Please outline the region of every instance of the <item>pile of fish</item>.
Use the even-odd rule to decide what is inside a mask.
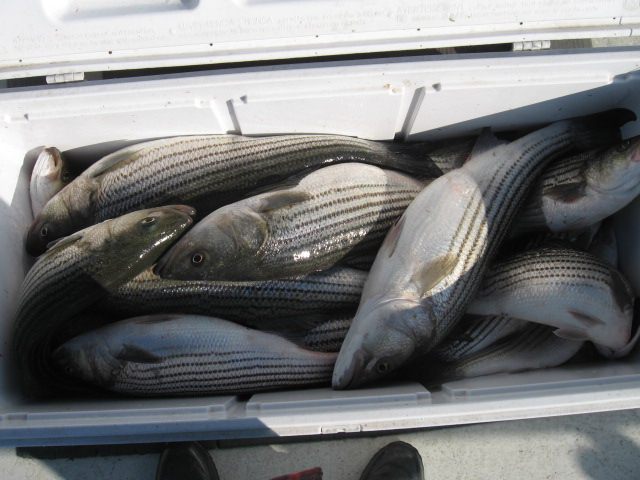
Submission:
[[[354,388],[394,375],[431,384],[466,377],[557,366],[576,358],[621,358],[633,350],[639,331],[634,322],[634,302],[640,291],[640,137],[621,140],[620,127],[636,117],[625,109],[565,120],[502,141],[485,128],[479,136],[429,143],[376,142],[335,135],[290,135],[251,138],[233,135],[184,136],[139,143],[109,154],[82,172],[53,147],[42,150],[31,176],[31,197],[34,220],[26,236],[26,252],[38,257],[24,280],[13,330],[13,355],[24,390],[32,395],[83,394],[98,388],[132,396],[249,393],[269,389],[331,384],[336,389]]]

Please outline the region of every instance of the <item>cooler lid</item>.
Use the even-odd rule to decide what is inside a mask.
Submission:
[[[193,65],[334,55],[544,40],[631,36],[640,33],[640,0],[456,0],[116,0],[5,0],[0,3],[0,79],[56,74],[71,75],[82,72]]]

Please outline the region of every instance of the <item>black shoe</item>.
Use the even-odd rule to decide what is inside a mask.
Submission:
[[[207,450],[198,443],[194,442],[172,446],[165,449],[161,455],[156,473],[156,480],[219,480],[218,473],[212,459]]]
[[[386,446],[377,452],[368,464],[359,480],[424,480],[424,476],[422,460],[417,450],[409,444],[400,441],[396,441]]]

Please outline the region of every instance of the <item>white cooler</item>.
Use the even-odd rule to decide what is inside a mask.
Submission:
[[[631,108],[640,118],[640,49],[627,47],[571,50],[545,50],[552,40],[632,36],[640,32],[640,0],[500,1],[442,0],[370,1],[340,0],[5,0],[0,5],[0,445],[66,445],[312,435],[404,429],[635,408],[640,407],[640,367],[636,354],[620,361],[455,381],[430,390],[417,383],[391,383],[380,388],[345,391],[318,389],[273,392],[241,397],[229,396],[165,399],[112,398],[45,401],[25,401],[10,378],[8,338],[20,285],[30,261],[23,249],[24,234],[32,219],[28,191],[30,170],[39,147],[55,146],[63,150],[89,146],[85,151],[105,151],[123,141],[175,135],[241,133],[247,135],[295,133],[335,133],[371,139],[437,139],[472,133],[487,125],[497,130],[532,126],[615,107]],[[420,49],[510,43],[516,51],[468,54],[422,55]],[[625,137],[640,134],[640,121],[624,126]],[[149,69],[184,66],[183,74]],[[359,59],[363,51],[379,53]]]

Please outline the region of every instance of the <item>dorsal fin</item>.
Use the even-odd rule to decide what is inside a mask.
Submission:
[[[83,234],[80,232],[76,232],[76,233],[63,237],[53,240],[47,244],[46,249],[47,253],[52,250],[55,249],[63,248],[74,243],[83,238]]]
[[[104,157],[86,170],[86,174],[91,178],[96,178],[111,170],[122,162],[133,158],[136,153],[143,148],[141,145],[134,145],[132,146],[123,148]]]
[[[485,127],[476,141],[470,154],[469,159],[485,154],[489,151],[502,146],[506,144],[506,142],[500,140],[492,133],[491,128]]]

